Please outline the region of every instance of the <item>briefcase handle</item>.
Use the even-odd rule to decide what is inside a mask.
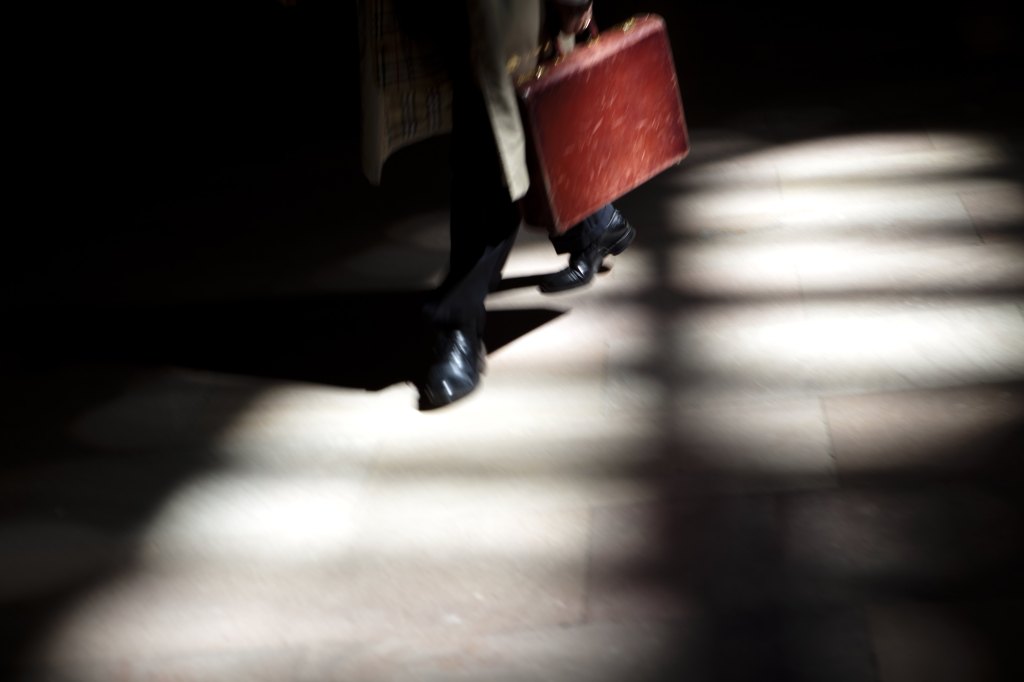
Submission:
[[[517,86],[522,86],[538,78],[545,73],[552,63],[558,64],[566,55],[561,52],[556,39],[546,41],[529,52],[526,58],[532,60],[537,59],[535,68],[530,72],[524,73],[519,70],[525,59],[520,55],[514,55],[507,61],[507,71],[514,79]],[[639,18],[648,15],[636,15],[613,27],[626,33],[633,29]],[[585,44],[594,43],[600,39],[601,35],[596,22],[592,20],[588,28],[590,35]]]
[[[511,56],[507,62],[506,67],[508,74],[521,82],[537,78],[537,73],[524,74],[519,72],[520,68],[524,61],[531,60],[538,60],[537,66],[542,73],[545,67],[541,64],[561,60],[565,56],[561,51],[557,39],[550,39],[543,42],[535,48],[524,55],[520,54]],[[598,39],[600,35],[596,21],[591,20],[589,26],[585,30],[589,32],[588,42]],[[625,23],[631,25],[633,19]]]

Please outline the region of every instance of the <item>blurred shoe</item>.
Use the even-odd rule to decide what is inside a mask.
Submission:
[[[543,277],[539,285],[540,291],[544,293],[555,293],[581,287],[591,282],[598,271],[606,255],[619,255],[632,243],[636,235],[636,231],[617,210],[612,220],[598,239],[583,251],[571,253],[568,267],[561,271]]]
[[[466,396],[478,386],[485,364],[485,351],[482,340],[475,334],[469,334],[460,329],[437,331],[434,345],[432,362],[427,370],[426,376],[420,388],[420,409],[433,409],[448,405]]]

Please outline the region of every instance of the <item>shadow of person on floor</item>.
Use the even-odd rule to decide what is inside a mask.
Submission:
[[[20,318],[8,319],[15,329],[32,329],[32,335],[20,338],[19,348],[10,348],[21,368],[44,367],[54,362],[186,368],[286,381],[310,382],[339,387],[378,391],[398,383],[417,381],[425,365],[428,338],[421,322],[421,308],[429,292],[410,291],[312,296],[220,303],[54,307],[21,310]],[[504,309],[488,313],[485,341],[488,352],[494,352],[565,313],[552,308]]]
[[[5,455],[0,477],[0,554],[4,557],[0,588],[0,672],[5,680],[31,679],[48,643],[81,598],[133,570],[139,560],[138,535],[182,483],[224,466],[215,444],[225,428],[271,385],[278,382],[309,382],[370,392],[417,379],[422,348],[416,333],[421,291],[252,301],[222,304],[49,307],[7,312],[6,321],[14,331],[6,337],[3,350],[0,439]],[[498,310],[489,314],[486,342],[492,353],[562,314],[555,309]],[[200,371],[181,375],[176,367]]]

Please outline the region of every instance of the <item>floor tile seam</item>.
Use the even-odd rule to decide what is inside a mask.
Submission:
[[[502,519],[526,513],[547,516],[565,515],[567,519],[585,512],[588,515],[594,503],[587,500],[585,495],[574,489],[568,493],[568,498],[564,495],[545,501],[529,491],[523,494],[536,502],[527,509],[517,506],[506,505],[500,508],[448,510],[431,515],[431,520],[436,523],[453,522],[462,519],[479,520],[483,518]],[[358,538],[371,531],[374,525],[373,518],[379,518],[379,514],[374,514],[374,502],[368,499],[370,495],[362,495],[367,500],[360,504],[361,510],[352,523],[353,533],[349,542],[350,548],[357,543]],[[575,480],[571,474],[565,473],[561,478],[567,481]],[[545,486],[544,491],[550,489]]]
[[[909,293],[898,299],[878,302],[873,302],[870,298],[844,301],[840,306],[850,312],[856,313],[856,320],[870,321],[898,319],[903,320],[926,320],[951,313],[964,313],[995,314],[1001,311],[1007,319],[1014,317],[1009,312],[1024,302],[1024,288],[1019,293],[1011,292],[995,297],[987,297],[981,292],[977,296],[955,294],[947,298],[929,297],[925,303],[917,304],[918,298]],[[835,304],[825,302],[819,303],[809,300],[805,314],[799,324],[810,325],[826,321],[835,313]],[[773,326],[788,326],[796,322],[776,322]],[[832,309],[822,310],[818,306],[828,308]]]
[[[975,212],[971,210],[964,198],[964,191],[959,191],[956,195],[961,206],[971,225],[975,235],[980,245],[986,245],[987,243],[983,232],[976,218]]]
[[[30,662],[30,670],[42,672],[57,670],[89,668],[103,668],[111,666],[146,666],[180,661],[196,663],[211,662],[226,658],[241,656],[256,661],[277,657],[283,654],[288,658],[299,658],[310,644],[281,643],[270,647],[265,644],[230,645],[220,648],[213,644],[195,648],[184,648],[179,651],[164,651],[157,654],[141,652],[131,654],[121,653],[113,655],[94,654],[90,655],[58,656],[55,660]]]
[[[874,390],[844,393],[822,393],[820,397],[825,410],[834,410],[835,406],[829,405],[838,401],[861,401],[875,399],[883,400],[904,397],[912,399],[924,395],[942,396],[963,391],[999,391],[1006,390],[1006,384],[1010,386],[1009,391],[1019,391],[1024,390],[1024,375],[1005,382],[986,382],[963,384],[946,384],[885,390]]]
[[[582,587],[583,586],[580,612],[574,622],[575,627],[583,625],[592,619],[593,610],[594,566],[596,559],[595,547],[596,541],[594,536],[596,517],[598,509],[595,505],[587,508],[587,525],[585,555],[583,564]]]
[[[821,422],[825,432],[827,453],[831,464],[832,474],[837,488],[842,486],[842,480],[840,474],[840,469],[832,416],[830,416],[830,410],[825,396],[818,394],[817,401]]]
[[[508,624],[478,627],[471,632],[453,629],[451,625],[418,623],[403,629],[390,625],[370,633],[351,624],[351,636],[340,637],[336,634],[304,638],[300,641],[281,642],[271,645],[255,643],[219,645],[212,644],[131,655],[121,653],[112,655],[94,654],[59,656],[49,661],[40,661],[37,667],[44,669],[80,668],[84,666],[102,667],[133,661],[142,666],[177,660],[193,662],[214,661],[221,659],[240,656],[257,661],[283,654],[290,657],[301,657],[306,653],[327,647],[334,648],[361,648],[369,644],[384,641],[418,647],[424,644],[445,645],[454,643],[461,649],[465,643],[571,631],[581,631],[605,625],[619,625],[624,623],[607,620],[585,622],[577,618],[572,620],[554,619],[539,623]],[[674,619],[630,619],[630,623],[648,623],[654,625],[673,620]]]
[[[767,401],[794,402],[801,400],[812,401],[818,398],[826,401],[855,398],[865,398],[905,393],[909,394],[934,391],[941,392],[962,388],[966,389],[979,385],[979,382],[973,382],[952,384],[946,383],[925,384],[903,380],[902,384],[897,386],[854,386],[824,390],[820,387],[810,387],[802,389],[763,392],[759,395],[768,396]],[[1007,382],[1014,384],[1024,381],[1024,373],[1004,376],[1005,382],[991,381],[982,381],[980,385],[990,385]]]
[[[660,619],[597,620],[592,622],[564,623],[553,621],[546,623],[508,627],[496,627],[453,635],[449,629],[437,628],[428,631],[422,629],[397,638],[393,637],[387,641],[393,647],[398,646],[418,658],[421,654],[416,649],[424,645],[436,647],[442,653],[449,653],[453,650],[464,651],[468,649],[489,651],[510,644],[510,640],[556,638],[561,635],[599,631],[608,627],[617,628],[628,627],[631,631],[636,628],[660,630],[680,619],[666,618]],[[335,646],[361,646],[368,642],[364,636],[336,643]],[[319,645],[311,644],[308,648],[313,648]]]
[[[885,235],[857,225],[844,225],[833,231],[795,226],[784,226],[767,230],[723,230],[703,235],[698,242],[690,242],[687,235],[681,235],[679,239],[669,241],[668,249],[689,250],[697,267],[690,268],[697,271],[701,264],[700,248],[710,253],[705,258],[734,251],[750,253],[763,252],[776,252],[785,248],[809,244],[829,247],[835,250],[857,249],[860,254],[879,257],[912,253],[917,250],[928,253],[935,250],[963,248],[979,244],[974,226],[965,216],[955,228],[938,232],[923,232],[916,230],[901,230],[897,227]],[[714,268],[704,266],[704,270],[728,272],[728,266]]]
[[[951,209],[962,194],[1004,190],[1010,186],[1011,182],[1003,178],[995,167],[990,175],[970,176],[966,178],[958,178],[937,180],[927,175],[916,175],[912,173],[898,185],[893,180],[859,179],[853,180],[838,178],[810,179],[805,176],[781,177],[782,190],[788,190],[788,198],[783,199],[780,208],[785,209],[792,206],[800,206],[802,197],[817,197],[821,198],[839,195],[847,198],[856,197],[863,199],[863,204],[857,210],[879,211],[889,207],[899,208],[925,200],[939,208]],[[895,198],[885,195],[894,191],[897,186],[901,191]],[[945,204],[936,204],[940,200],[944,200]]]
[[[1012,299],[1016,299],[1016,295],[1010,294],[1011,300],[997,300],[989,302],[965,301],[961,303],[952,302],[948,305],[944,305],[933,308],[907,309],[900,304],[890,303],[884,304],[893,306],[892,310],[880,310],[869,315],[861,315],[861,317],[874,319],[881,318],[933,317],[943,312],[956,311],[988,312],[1001,311],[1005,312],[1012,310],[1021,304]],[[772,321],[760,326],[760,328],[787,327],[798,321],[802,323],[814,323],[816,318],[821,316],[821,312],[815,315],[813,298],[801,302],[801,306],[805,308],[803,316],[793,316],[795,320]],[[870,301],[856,301],[850,304],[862,307],[872,305]],[[714,329],[706,331],[710,334],[718,334]],[[1024,289],[1019,296],[1024,299]],[[741,327],[738,323],[731,326]],[[805,296],[801,292],[801,300]]]
[[[905,242],[891,245],[871,245],[858,251],[855,255],[856,260],[875,259],[910,260],[919,255],[928,256],[947,256],[955,257],[958,262],[962,262],[965,256],[978,255],[983,257],[989,254],[1005,254],[1005,247],[1001,244],[990,244],[983,241],[971,242],[952,241],[947,243],[939,242],[932,240],[921,240],[911,249],[907,249]],[[793,266],[806,268],[807,264],[803,262],[794,262]],[[897,267],[897,263],[893,261],[893,268]]]

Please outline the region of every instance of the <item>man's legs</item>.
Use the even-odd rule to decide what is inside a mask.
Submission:
[[[425,314],[435,336],[434,355],[421,390],[424,407],[438,407],[463,397],[476,387],[483,364],[482,337],[486,315],[484,301],[493,283],[497,281],[515,240],[521,219],[518,206],[511,200],[497,153],[497,149],[484,99],[467,64],[453,68],[454,99],[453,106],[451,213],[450,226],[451,253],[448,274],[426,307]]]
[[[452,177],[450,231],[450,257],[448,274],[438,289],[428,309],[428,315],[434,326],[464,329],[478,334],[482,333],[485,315],[484,301],[493,283],[498,279],[515,240],[521,219],[518,208],[511,200],[504,182],[489,121],[480,92],[475,88],[469,91],[456,91],[452,141]]]

